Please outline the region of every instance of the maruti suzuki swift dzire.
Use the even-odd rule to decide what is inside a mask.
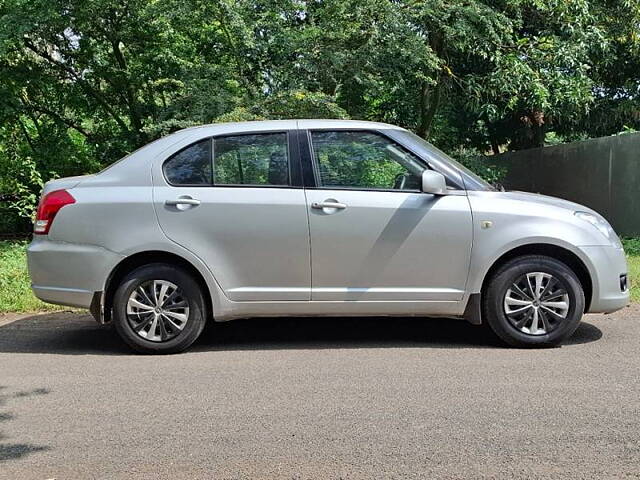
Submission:
[[[146,353],[182,352],[198,338],[206,321],[265,316],[435,316],[463,318],[474,324],[486,323],[505,342],[513,346],[549,346],[559,344],[575,331],[584,312],[612,312],[628,305],[627,262],[619,239],[605,219],[589,207],[537,194],[498,191],[426,141],[399,127],[362,121],[293,120],[218,124],[182,130],[147,145],[97,174],[47,182],[39,205],[28,260],[34,294],[46,302],[89,309],[99,323],[112,322],[123,340],[135,350]]]

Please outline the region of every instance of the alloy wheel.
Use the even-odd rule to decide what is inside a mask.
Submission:
[[[127,320],[131,328],[141,337],[149,341],[158,342],[165,342],[177,336],[184,330],[189,318],[189,305],[181,290],[177,285],[165,280],[150,280],[139,285],[131,293],[127,302]]]
[[[520,275],[507,291],[504,298],[504,312],[512,326],[526,334],[533,335],[541,335],[548,334],[559,326],[567,317],[570,306],[570,300],[568,292],[560,281],[552,275],[544,272],[532,272]]]

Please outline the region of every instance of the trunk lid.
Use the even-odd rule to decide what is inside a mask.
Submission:
[[[64,189],[68,190],[74,188],[84,180],[89,178],[94,175],[85,175],[83,176],[79,176],[67,177],[56,179],[50,180],[44,185],[43,190],[41,196],[43,196],[51,191]]]

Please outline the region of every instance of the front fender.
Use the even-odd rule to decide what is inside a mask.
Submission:
[[[503,257],[516,249],[528,246],[532,247],[539,246],[552,246],[561,248],[573,254],[583,263],[592,279],[596,277],[596,270],[590,258],[581,249],[561,238],[540,235],[536,236],[525,237],[510,241],[500,245],[496,248],[490,248],[485,245],[474,244],[474,249],[472,256],[467,290],[471,294],[480,293],[484,281],[491,268]]]
[[[578,218],[573,214],[574,210],[550,203],[537,202],[535,195],[525,196],[505,194],[498,192],[471,192],[469,198],[474,218],[472,251],[467,288],[468,293],[479,293],[483,282],[489,270],[501,257],[517,248],[529,245],[549,245],[561,248],[575,255],[585,266],[592,280],[596,273],[593,262],[580,247],[589,246],[605,246],[607,239],[588,223]]]

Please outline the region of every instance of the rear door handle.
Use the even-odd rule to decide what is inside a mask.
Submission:
[[[347,205],[346,204],[334,201],[326,201],[322,202],[313,202],[311,206],[314,209],[346,209]]]
[[[179,199],[171,200],[167,200],[165,201],[165,205],[170,206],[189,205],[194,206],[200,205],[201,201],[196,199],[190,198],[177,198]]]

